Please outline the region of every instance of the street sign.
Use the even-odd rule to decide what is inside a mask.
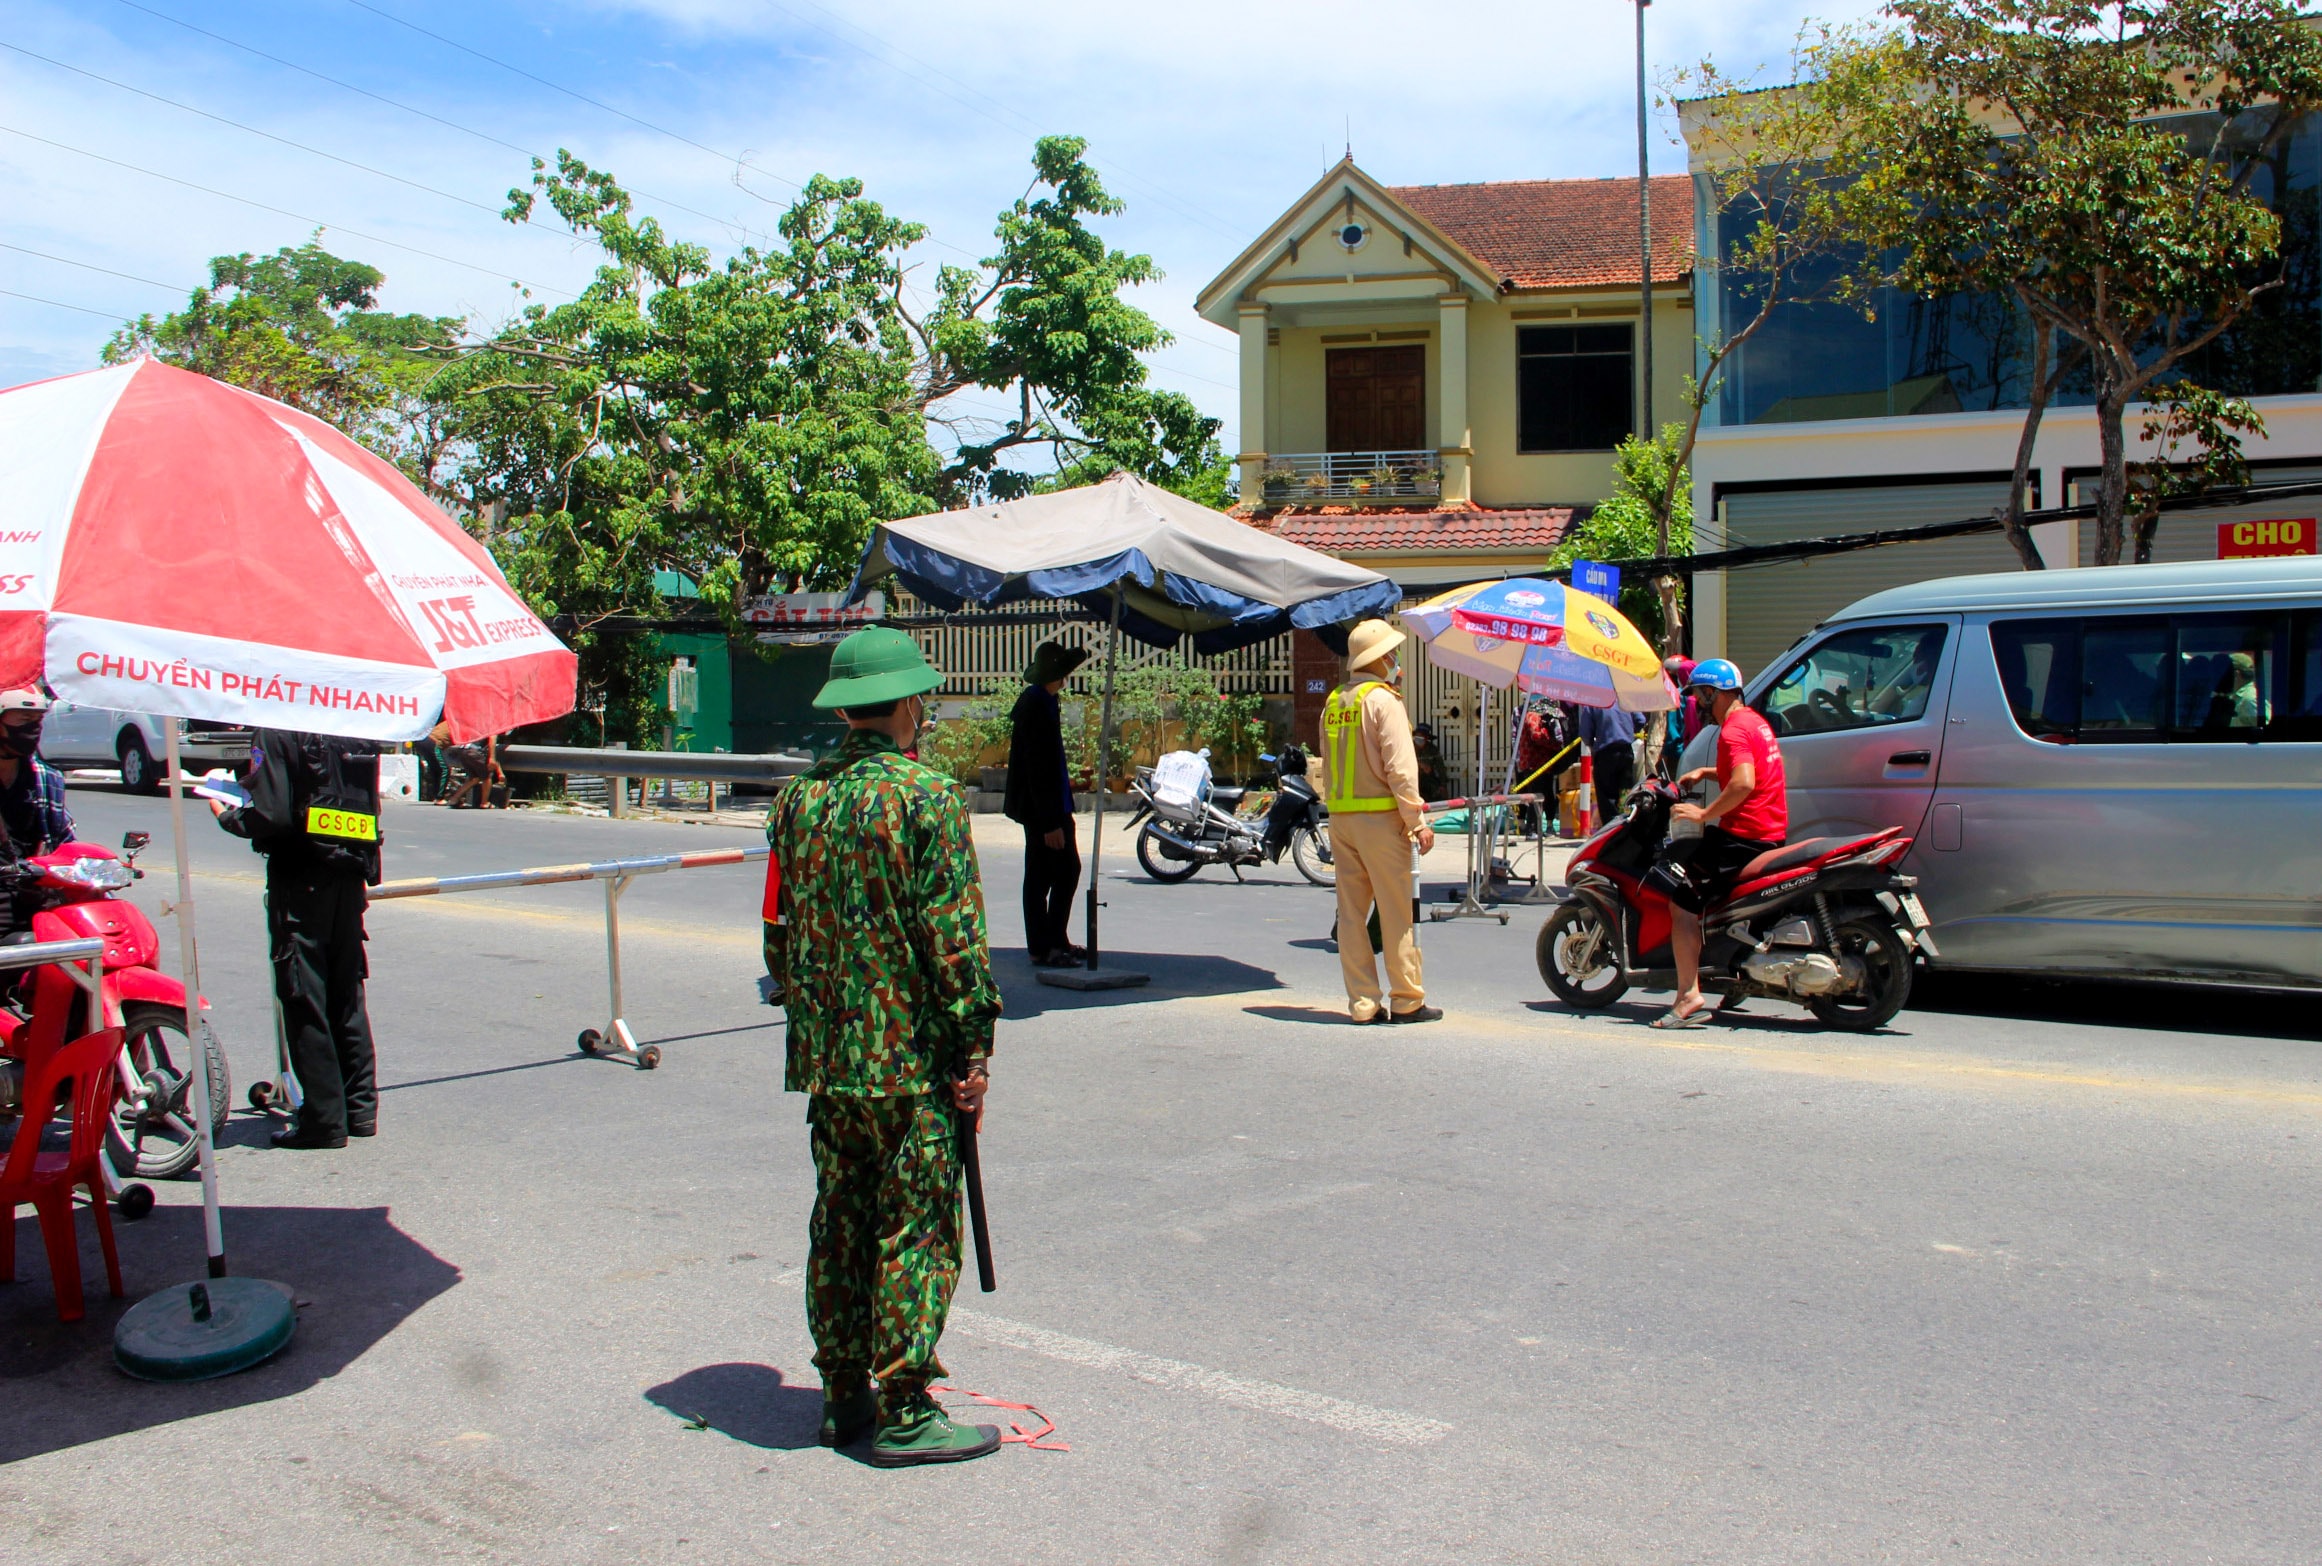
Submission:
[[[2317,555],[2318,521],[2313,518],[2230,522],[2218,523],[2218,559]]]
[[[1608,603],[1617,602],[1620,588],[1620,572],[1618,567],[1596,562],[1577,560],[1572,563],[1571,585]]]
[[[759,628],[759,642],[805,644],[836,640],[883,619],[885,604],[883,591],[871,591],[860,604],[847,605],[839,592],[810,592],[761,595],[748,601],[742,612],[743,621]]]

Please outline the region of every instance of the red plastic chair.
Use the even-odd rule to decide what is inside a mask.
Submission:
[[[0,1253],[0,1282],[15,1281],[14,1221],[17,1207],[29,1203],[35,1208],[49,1262],[59,1321],[71,1323],[84,1317],[78,1236],[73,1214],[73,1190],[87,1188],[113,1298],[123,1296],[123,1283],[99,1160],[119,1084],[117,1064],[123,1045],[123,1031],[114,1028],[85,1036],[56,1051],[28,1073],[18,1133],[0,1174],[0,1208],[9,1226]],[[40,1148],[43,1131],[69,1084],[72,1119],[68,1151],[43,1153]]]

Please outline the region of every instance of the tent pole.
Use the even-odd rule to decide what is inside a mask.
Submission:
[[[1094,780],[1096,791],[1089,862],[1086,912],[1087,934],[1087,969],[1096,970],[1100,965],[1099,922],[1099,880],[1112,729],[1118,635],[1125,592],[1124,585],[1117,582],[1106,644],[1106,667],[1100,717],[1100,743]]]
[[[173,716],[164,722],[165,772],[168,784],[177,878],[176,915],[180,937],[181,974],[186,994],[186,1031],[199,1153],[209,1277],[227,1276],[217,1182],[207,1053],[209,1031],[202,1013],[194,907],[178,742],[184,720]]]

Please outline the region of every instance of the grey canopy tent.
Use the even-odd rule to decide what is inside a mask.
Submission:
[[[1343,648],[1342,628],[1359,619],[1394,613],[1403,596],[1395,583],[1378,574],[1287,541],[1125,473],[1096,484],[882,524],[875,529],[848,595],[853,603],[891,577],[941,611],[1051,599],[1068,602],[1107,626],[1099,758],[1111,755],[1118,641],[1123,634],[1153,647],[1170,648],[1189,637],[1195,653],[1220,654],[1296,629],[1316,630]],[[1092,835],[1087,903],[1089,970],[1100,966],[1097,891],[1105,794],[1099,778]]]

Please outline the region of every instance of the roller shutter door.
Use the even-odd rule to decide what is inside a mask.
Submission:
[[[2306,496],[2242,507],[2203,509],[2163,514],[2155,534],[2152,563],[2178,563],[2217,559],[2217,525],[2221,523],[2298,518],[2322,518],[2322,496]],[[2250,476],[2255,483],[2292,483],[2322,481],[2322,467],[2255,468]],[[2092,519],[2079,522],[2079,564],[2095,566],[2096,525]],[[2095,488],[2093,480],[2074,480],[2075,502],[2093,503]],[[2124,560],[2133,557],[2133,533],[2124,540]]]
[[[2003,537],[1996,533],[1882,547],[1815,559],[1726,571],[1726,653],[1752,677],[1821,620],[1865,596],[1892,587],[1947,576],[2018,570],[2021,564]],[[1728,495],[1721,499],[1728,548],[1788,542],[1834,535],[1958,520],[1988,514],[2006,502],[2004,481],[1758,492]]]

